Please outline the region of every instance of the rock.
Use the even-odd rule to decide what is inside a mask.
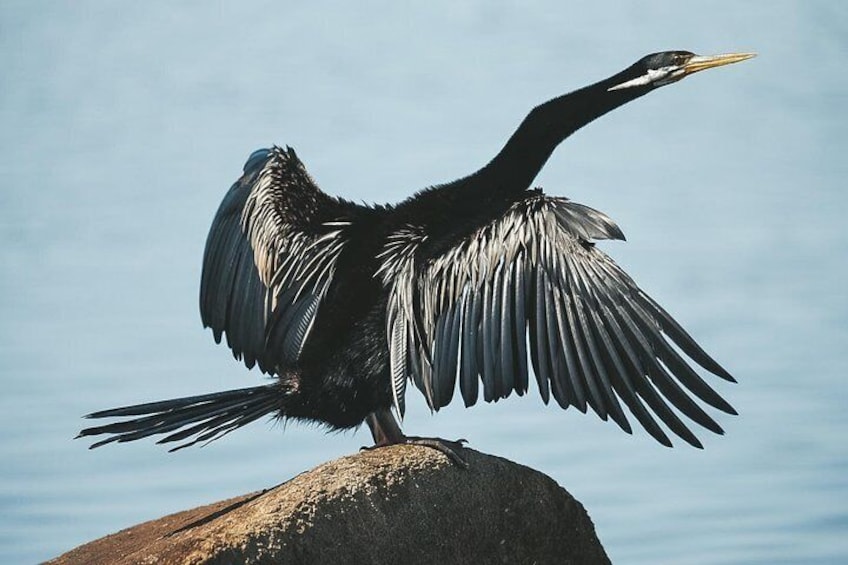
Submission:
[[[387,563],[420,564],[542,563],[610,563],[581,504],[546,475],[506,460],[467,449],[462,452],[470,465],[467,470],[452,464],[440,451],[418,446],[393,446],[348,456],[319,466],[275,488],[177,513],[120,531],[77,548],[53,560],[50,564],[146,564],[323,563],[330,564]]]

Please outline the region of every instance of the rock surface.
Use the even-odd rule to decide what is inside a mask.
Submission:
[[[550,478],[538,472],[506,460],[465,449],[462,453],[471,466],[466,470],[454,465],[440,452],[419,446],[393,446],[341,458],[302,474],[277,487],[170,515],[123,530],[79,547],[49,562],[53,564],[125,564],[342,563],[467,564],[496,563],[609,563],[584,507]]]

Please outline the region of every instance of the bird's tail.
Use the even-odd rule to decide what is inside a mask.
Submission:
[[[171,449],[175,451],[199,442],[212,441],[228,433],[280,408],[282,392],[278,386],[267,385],[210,394],[174,399],[106,410],[89,414],[85,418],[104,418],[138,416],[131,419],[100,426],[83,429],[76,438],[110,433],[107,438],[90,445],[91,449],[113,442],[126,442],[160,434],[170,434],[156,442],[160,444],[181,441],[191,437],[192,440]]]

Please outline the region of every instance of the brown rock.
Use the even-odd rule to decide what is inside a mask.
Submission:
[[[189,564],[280,563],[373,564],[600,563],[609,563],[584,507],[550,478],[538,472],[506,460],[466,449],[462,452],[471,466],[466,470],[450,463],[439,451],[418,446],[393,446],[345,457],[319,466],[275,488],[181,512],[135,526],[79,547],[49,562],[53,564]]]

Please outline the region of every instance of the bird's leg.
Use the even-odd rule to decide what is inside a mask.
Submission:
[[[435,449],[443,453],[455,464],[464,468],[468,468],[468,463],[459,453],[466,440],[462,439],[454,441],[445,440],[440,438],[429,438],[404,435],[390,410],[379,410],[370,414],[366,419],[374,440],[374,446],[361,448],[368,450],[391,445],[399,444],[420,445]]]

